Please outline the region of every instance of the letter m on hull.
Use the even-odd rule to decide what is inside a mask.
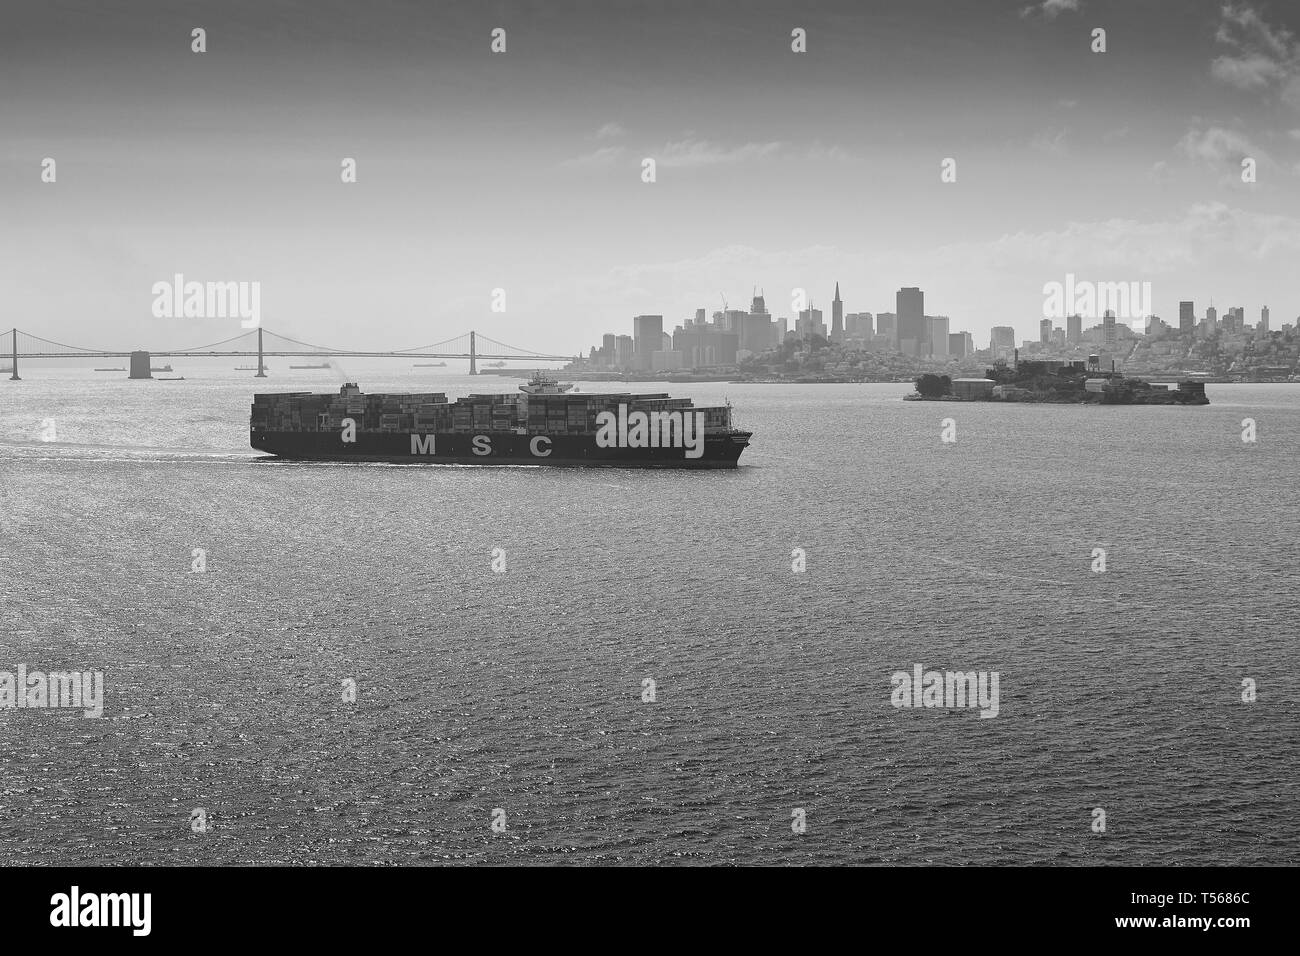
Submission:
[[[435,450],[436,435],[420,435],[412,434],[411,437],[410,455],[415,455],[419,454],[432,455],[436,453]]]

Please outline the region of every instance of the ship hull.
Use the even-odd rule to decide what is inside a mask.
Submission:
[[[742,432],[706,436],[702,453],[692,459],[685,448],[639,448],[599,447],[594,435],[521,435],[511,432],[447,433],[357,432],[354,442],[342,442],[341,432],[253,430],[250,434],[250,447],[281,459],[340,462],[373,462],[415,464],[497,465],[536,465],[573,467],[654,468],[683,469],[735,469],[752,433]]]

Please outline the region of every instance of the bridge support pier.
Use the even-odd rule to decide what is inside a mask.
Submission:
[[[10,381],[21,381],[18,372],[17,328],[15,327],[12,332],[12,363]]]
[[[132,351],[130,355],[130,364],[129,379],[152,379],[151,362],[151,354],[147,351]]]
[[[259,324],[258,331],[258,370],[255,377],[267,377],[266,375],[263,354],[263,331]]]
[[[477,375],[476,354],[476,334],[472,329],[469,334],[470,351],[470,362],[469,375]]]

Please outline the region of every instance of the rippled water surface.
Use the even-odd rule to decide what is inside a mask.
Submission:
[[[718,384],[645,386],[711,403],[728,397],[754,438],[737,471],[702,473],[255,462],[246,437],[253,390],[335,390],[331,371],[282,373],[263,382],[226,369],[177,369],[187,382],[128,382],[122,374],[24,368],[25,382],[0,381],[0,668],[103,670],[107,697],[101,720],[33,710],[0,710],[0,859],[29,863],[907,863],[1298,863],[1296,693],[1300,386],[1209,386],[1209,408],[1121,408],[901,402],[907,385],[756,386]],[[1000,673],[1000,715],[891,707],[891,673],[924,667]],[[381,364],[349,370],[367,390],[513,391],[517,380],[426,375]],[[212,829],[192,833],[190,811],[202,806]],[[190,573],[192,548],[207,550],[207,573]],[[940,442],[940,420],[956,419],[957,443]],[[1242,679],[1258,681],[1258,700],[1242,702]],[[1257,420],[1258,441],[1240,440],[1245,417]],[[505,549],[507,572],[492,573],[492,549]],[[807,833],[792,833],[793,809],[806,810]],[[806,551],[807,573],[791,572],[794,548]],[[1106,549],[1106,573],[1092,573],[1094,548]],[[342,701],[343,679],[357,681],[356,704]],[[1106,833],[1090,831],[1096,807],[1106,810]],[[492,832],[493,809],[506,811],[506,832]],[[656,701],[642,702],[643,679],[654,679]]]

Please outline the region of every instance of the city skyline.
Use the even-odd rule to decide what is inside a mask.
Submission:
[[[6,209],[0,289],[15,325],[86,344],[184,345],[227,329],[220,321],[159,319],[149,314],[152,284],[180,272],[203,281],[261,281],[265,325],[307,341],[406,347],[469,328],[535,348],[576,353],[627,314],[684,315],[762,274],[773,313],[784,313],[792,289],[854,288],[852,302],[886,304],[900,285],[923,287],[959,327],[982,339],[997,325],[1034,337],[1045,284],[1072,273],[1093,281],[1150,281],[1156,315],[1175,316],[1179,299],[1269,305],[1278,322],[1300,315],[1300,296],[1286,277],[1300,245],[1300,13],[1279,3],[1018,3],[943,3],[755,5],[739,18],[722,9],[665,4],[650,18],[628,10],[545,14],[527,4],[428,12],[383,2],[359,12],[334,2],[306,14],[250,3],[137,6],[108,15],[88,3],[20,9],[0,42],[7,95],[1,105],[0,200]],[[506,52],[490,51],[492,29],[507,30]],[[206,52],[191,50],[193,27],[206,29]],[[806,30],[806,53],[791,50],[792,29]],[[340,164],[355,159],[356,183],[340,181]],[[656,182],[642,182],[643,159],[657,160]],[[44,159],[57,160],[57,181],[41,181]],[[1096,27],[1106,29],[1106,52],[1091,51]],[[1242,159],[1253,159],[1255,182],[1242,182]],[[940,179],[946,158],[955,159],[955,182]],[[618,78],[595,88],[582,80],[596,74]],[[504,290],[505,312],[493,312],[494,290]]]
[[[987,350],[995,358],[1007,358],[1017,346],[1050,348],[1065,352],[1090,344],[1104,346],[1108,353],[1122,341],[1158,336],[1170,331],[1201,338],[1219,329],[1235,334],[1270,331],[1270,308],[1261,305],[1258,324],[1246,324],[1244,306],[1228,307],[1221,323],[1212,304],[1199,315],[1192,300],[1179,300],[1177,320],[1142,312],[1118,316],[1103,297],[1096,300],[1101,314],[1073,312],[1065,316],[1040,318],[1035,335],[1023,334],[1013,325],[995,325],[989,330],[987,347],[972,344],[973,332],[953,327],[949,316],[926,314],[923,289],[906,286],[895,291],[895,312],[845,312],[840,281],[834,282],[831,323],[828,328],[823,310],[816,308],[816,297],[801,289],[792,305],[793,318],[769,310],[764,288],[756,283],[749,310],[730,308],[724,294],[722,310],[695,309],[693,315],[674,326],[663,314],[639,315],[631,318],[631,335],[606,331],[577,357],[602,367],[649,371],[731,365],[792,340],[824,339],[827,343],[865,352],[893,352],[919,359],[959,360]],[[1293,330],[1298,323],[1284,322],[1277,331]],[[729,341],[716,338],[718,333],[730,335]]]

